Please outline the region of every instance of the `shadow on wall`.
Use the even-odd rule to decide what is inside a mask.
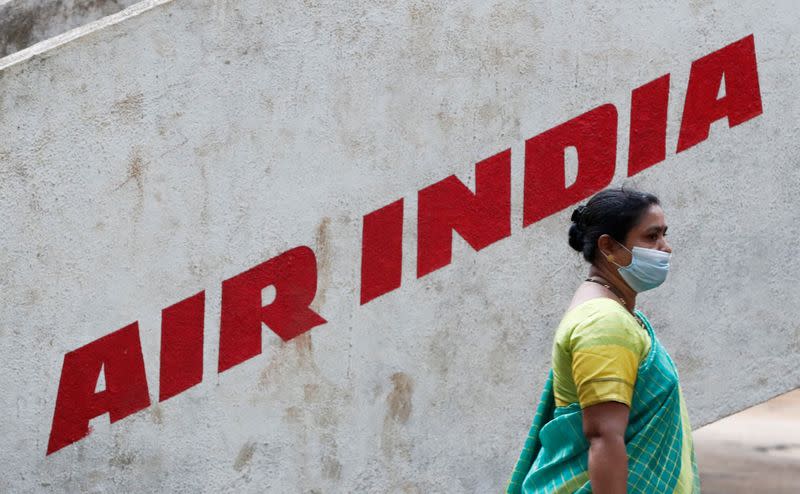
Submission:
[[[693,434],[703,494],[739,494],[761,492],[773,494],[794,493],[800,492],[800,388],[761,404],[698,429]]]
[[[115,13],[139,2],[138,0],[0,0],[0,57],[5,57],[39,42]]]

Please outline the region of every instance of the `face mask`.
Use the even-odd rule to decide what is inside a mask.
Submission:
[[[656,288],[664,282],[668,273],[671,254],[660,250],[644,248],[635,245],[632,250],[625,249],[632,253],[632,262],[627,266],[621,266],[614,262],[618,267],[618,272],[623,279],[634,291],[641,292]]]

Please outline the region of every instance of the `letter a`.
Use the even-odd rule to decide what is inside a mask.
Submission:
[[[681,152],[707,139],[711,123],[727,116],[729,127],[733,127],[763,113],[758,77],[753,34],[744,38],[693,62],[690,73],[677,148],[677,152]],[[724,79],[725,96],[716,99]]]
[[[112,423],[147,407],[150,403],[137,322],[133,323],[65,355],[61,375],[50,436],[47,451],[48,455],[87,436],[90,432],[89,421],[93,418],[108,412]],[[105,373],[105,390],[94,392],[102,368]]]

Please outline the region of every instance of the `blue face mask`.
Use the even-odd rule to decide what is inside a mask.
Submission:
[[[631,252],[632,256],[632,262],[627,266],[621,266],[614,262],[618,267],[618,272],[625,282],[637,293],[649,290],[657,287],[665,281],[668,273],[671,254],[660,250],[644,248],[638,246],[634,246]]]

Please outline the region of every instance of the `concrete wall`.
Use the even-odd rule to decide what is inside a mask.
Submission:
[[[137,0],[9,0],[0,2],[0,57],[13,53],[36,43],[117,12],[137,2]]]
[[[70,42],[43,45],[0,63],[0,268],[0,328],[3,459],[2,492],[57,492],[498,492],[505,485],[528,428],[548,366],[553,331],[587,267],[565,242],[570,207],[523,228],[525,140],[606,102],[619,113],[615,185],[624,183],[660,194],[666,211],[675,259],[668,283],[639,300],[677,364],[695,427],[800,385],[798,308],[798,143],[797,9],[792,2],[692,2],[679,7],[644,1],[635,11],[627,2],[576,5],[507,1],[446,6],[439,2],[290,3],[176,0],[88,31]],[[328,321],[286,342],[265,326],[262,353],[219,373],[222,282],[297,246],[308,246],[316,256],[316,295],[310,307]],[[476,162],[511,148],[510,235],[478,252],[454,234],[452,263],[417,280],[417,191],[452,174],[473,188]],[[713,123],[707,140],[675,153],[691,62],[752,34],[755,41],[762,108],[731,129],[724,120]],[[161,310],[204,291],[201,383],[160,402],[163,385]],[[402,285],[365,304],[360,303],[363,216],[403,197]],[[632,89],[670,73],[665,159],[631,177],[626,177]],[[47,455],[59,391],[118,408],[91,420],[88,434]],[[197,319],[184,326],[188,351],[166,368],[181,383],[197,381]],[[575,174],[574,163],[566,167],[567,184]],[[267,288],[264,304],[280,294]]]

